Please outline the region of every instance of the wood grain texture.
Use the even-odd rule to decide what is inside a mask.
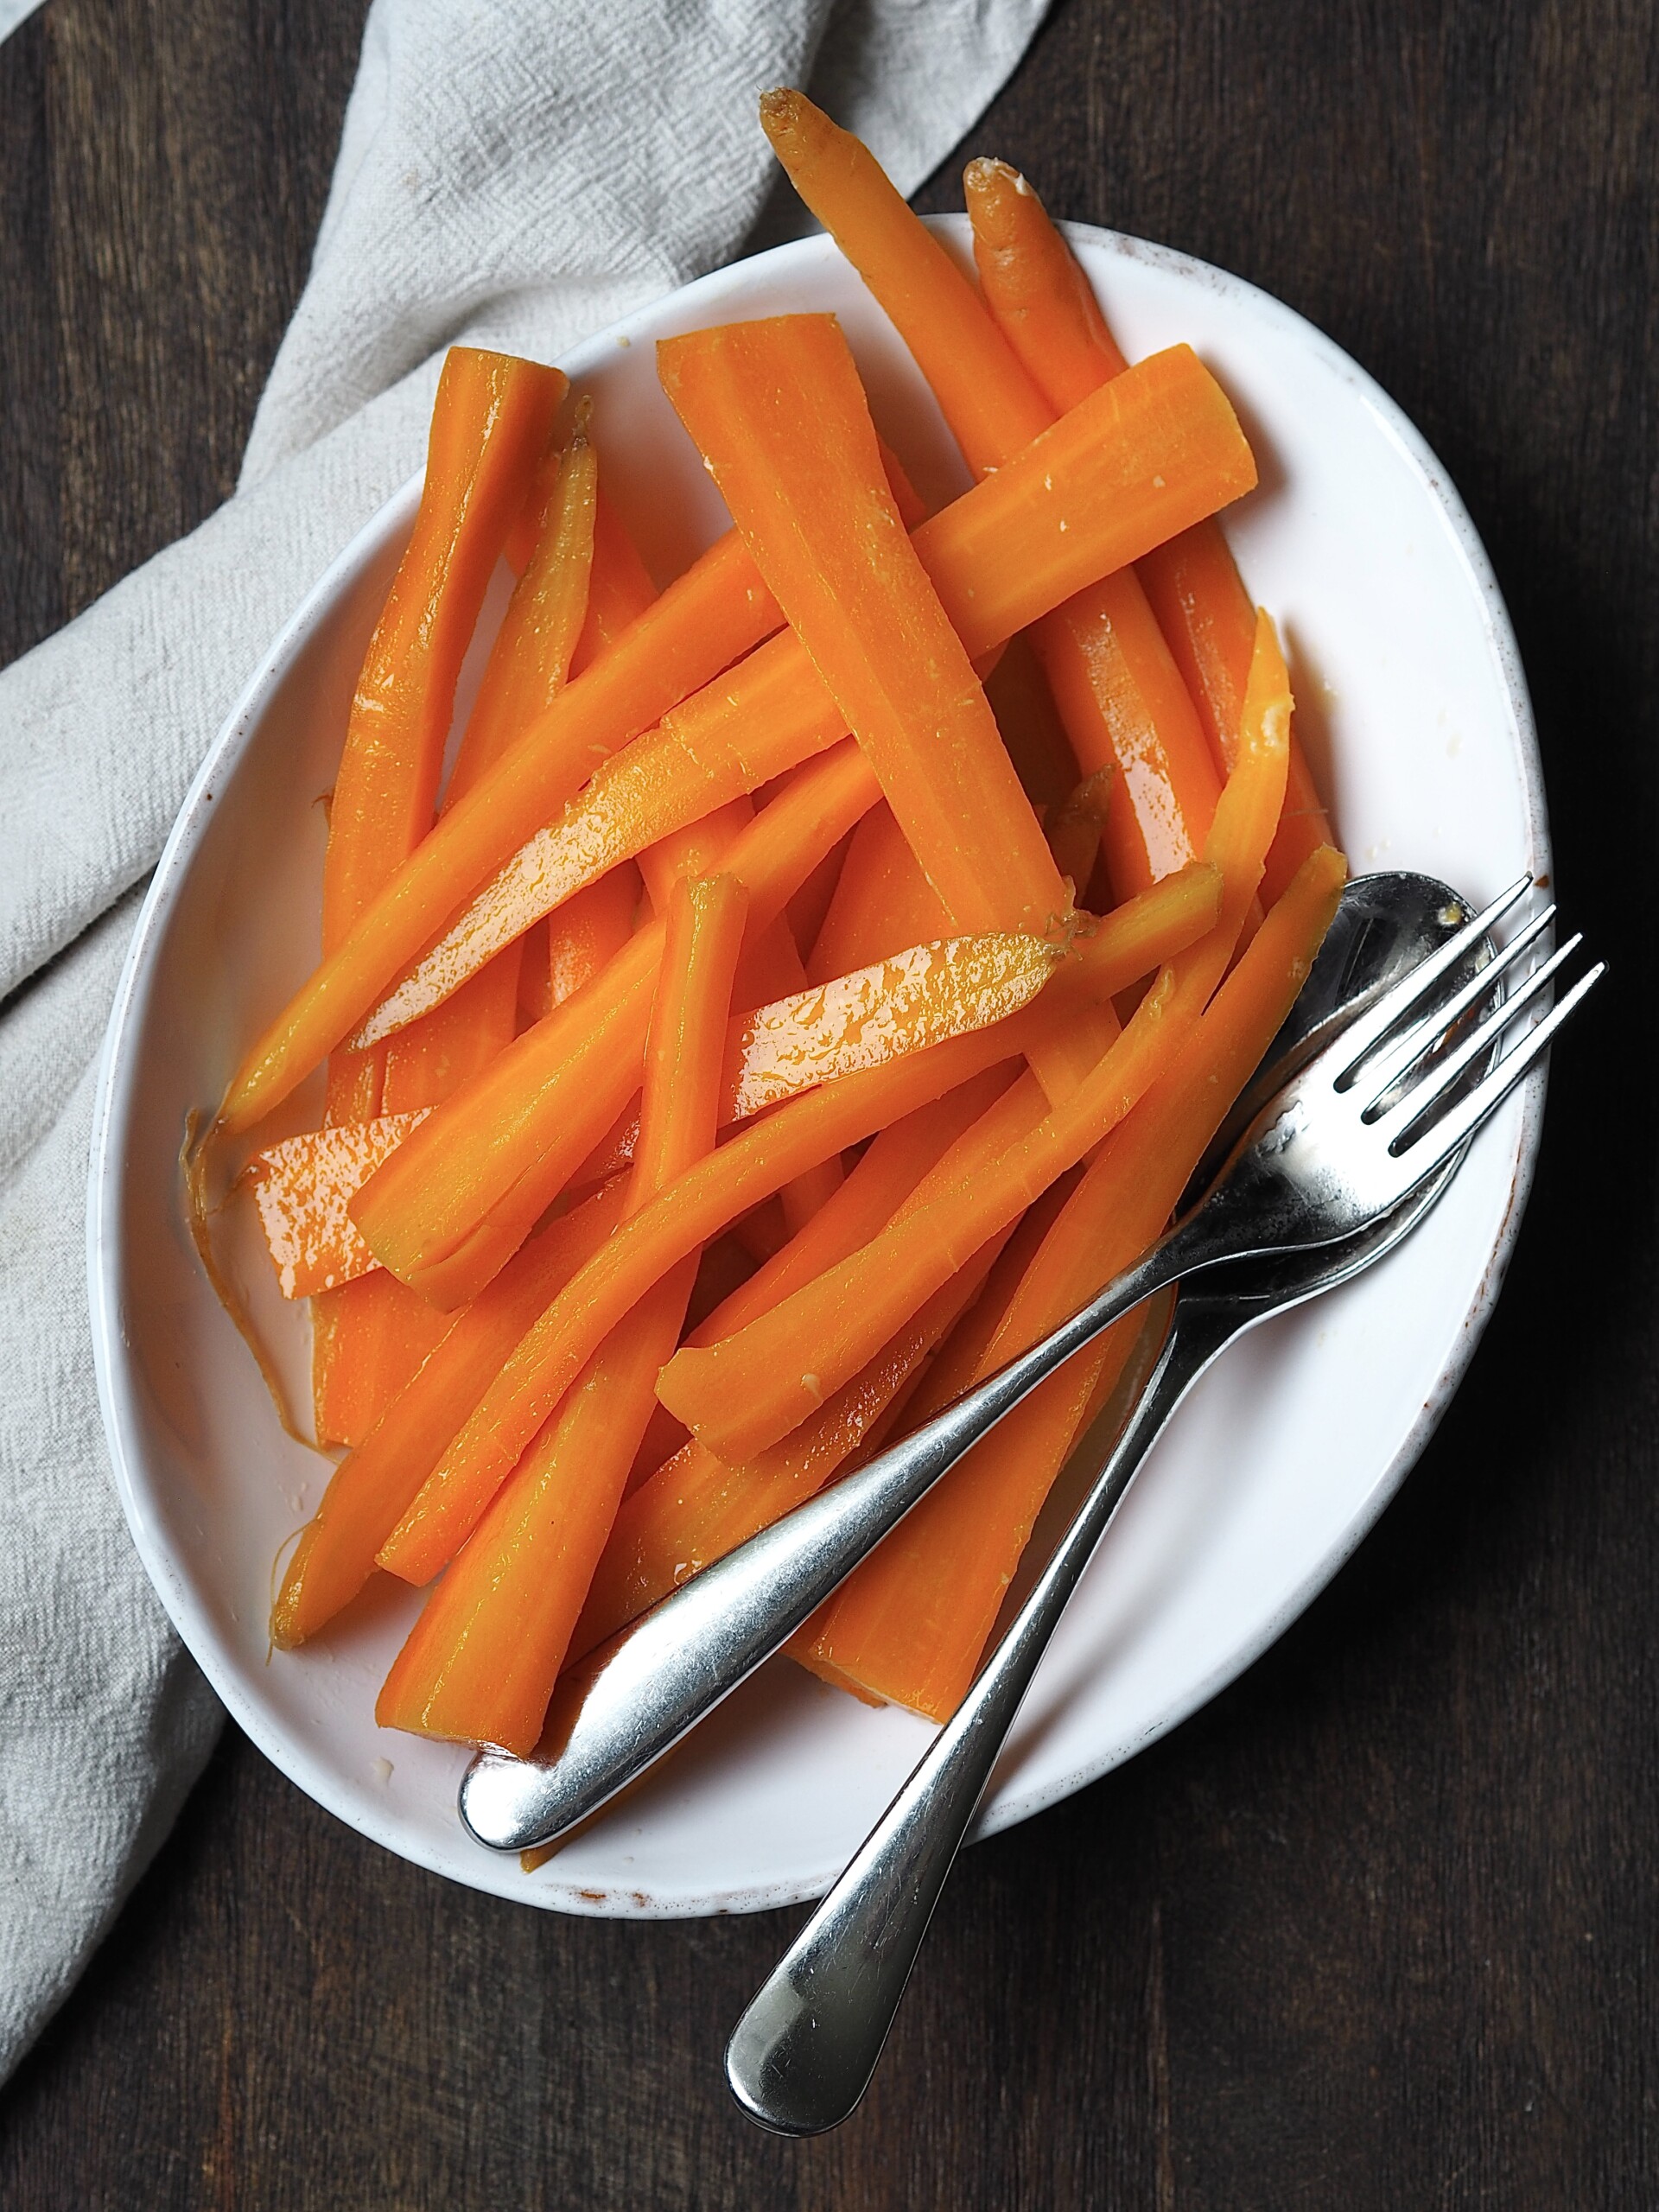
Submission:
[[[798,1916],[666,1925],[567,1923],[455,1891],[359,1842],[231,1738],[79,1990],[0,2101],[0,2202],[10,2208],[569,2208],[615,2212],[1071,2212],[1071,2208],[1629,2208],[1659,2202],[1655,1597],[1659,1356],[1652,1111],[1616,1054],[1610,992],[1558,1066],[1539,1182],[1509,1287],[1463,1389],[1418,1470],[1356,1560],[1262,1663],[1178,1735],[1053,1812],[970,1853],[956,1873],[868,2104],[836,2137],[798,2146],[760,2136],[728,2105],[718,2071],[722,2036]],[[971,143],[1027,168],[1056,211],[1161,238],[1262,283],[1332,333],[1402,401],[1440,454],[1491,549],[1521,638],[1541,723],[1563,899],[1613,963],[1624,1007],[1654,1003],[1656,932],[1639,906],[1659,804],[1659,437],[1655,395],[1659,35],[1639,0],[1325,5],[1316,0],[1065,0]],[[223,497],[319,218],[361,16],[324,0],[53,0],[0,54],[0,655],[21,650]],[[922,195],[929,208],[958,204],[955,162]]]

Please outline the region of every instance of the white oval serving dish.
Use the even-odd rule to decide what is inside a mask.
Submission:
[[[928,1740],[913,1715],[867,1708],[775,1661],[652,1777],[531,1877],[468,1840],[454,1812],[465,1751],[377,1730],[373,1697],[417,1599],[383,1588],[314,1648],[272,1655],[265,1631],[276,1554],[321,1493],[327,1465],[282,1432],[252,1362],[200,1268],[181,1212],[178,1154],[187,1113],[216,1101],[245,1044],[314,964],[324,830],[317,798],[332,783],[353,677],[418,497],[411,481],[342,554],[273,644],[204,764],[155,874],[118,991],[105,1049],[92,1159],[89,1229],[95,1358],[115,1473],[137,1545],[171,1617],[239,1726],[302,1789],[374,1841],[465,1884],[542,1906],[598,1915],[671,1916],[762,1909],[821,1893]],[[1071,237],[1130,357],[1187,339],[1223,378],[1257,448],[1262,485],[1227,521],[1248,587],[1281,620],[1297,685],[1300,719],[1355,869],[1420,868],[1478,899],[1549,862],[1540,768],[1517,652],[1487,559],[1444,473],[1402,413],[1338,346],[1274,299],[1186,257],[1109,233],[1074,227]],[[1503,1112],[1425,1228],[1375,1274],[1251,1336],[1193,1393],[1135,1484],[1057,1637],[1000,1768],[981,1832],[1020,1820],[1128,1758],[1230,1681],[1283,1630],[1351,1553],[1403,1477],[1458,1382],[1495,1298],[1524,1201],[1542,1109],[1537,1077]],[[671,575],[725,523],[715,493],[657,388],[651,340],[669,333],[764,313],[830,308],[842,318],[885,433],[937,499],[964,480],[936,411],[889,326],[827,239],[814,238],[712,275],[582,346],[563,365],[593,393],[609,483],[658,575]],[[303,1310],[283,1307],[253,1259],[247,1281],[290,1378],[303,1377],[309,1334]],[[963,218],[939,226],[961,245]]]

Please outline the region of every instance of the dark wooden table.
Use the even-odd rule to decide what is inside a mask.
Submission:
[[[1173,1739],[961,1865],[867,2107],[835,2137],[795,2146],[760,2135],[728,2104],[718,2069],[722,2035],[796,1916],[664,1925],[568,1922],[461,1891],[376,1851],[304,1800],[233,1732],[82,1985],[0,2101],[0,2202],[9,2208],[573,2207],[593,2212],[1304,2207],[1639,2208],[1659,2202],[1654,1843],[1659,1832],[1654,1109],[1613,1056],[1611,993],[1559,1065],[1537,1190],[1503,1306],[1437,1439],[1363,1551],[1273,1653]],[[1653,370],[1659,280],[1659,20],[1644,0],[1324,5],[1318,0],[1065,0],[971,143],[1027,167],[1056,210],[1166,240],[1266,285],[1336,336],[1401,400],[1443,458],[1490,546],[1520,635],[1542,729],[1563,899],[1614,963],[1622,1006],[1652,1010],[1656,931],[1637,906],[1653,876],[1659,680],[1659,416]],[[360,0],[53,0],[0,54],[0,658],[25,649],[228,493],[256,396],[305,270],[355,58]],[[954,162],[922,197],[953,204]]]

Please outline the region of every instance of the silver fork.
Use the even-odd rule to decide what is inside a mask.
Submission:
[[[1492,1008],[1480,1004],[1550,925],[1554,907],[1539,913],[1478,976],[1464,973],[1469,955],[1532,887],[1524,876],[1335,1035],[1255,1116],[1205,1199],[1169,1234],[1071,1319],[918,1429],[683,1585],[620,1637],[589,1683],[555,1756],[526,1762],[485,1751],[463,1781],[459,1809],[471,1833],[493,1849],[519,1849],[551,1840],[586,1818],[661,1756],[782,1644],[938,1478],[1045,1379],[1124,1313],[1185,1275],[1251,1255],[1306,1250],[1353,1237],[1395,1209],[1453,1157],[1527,1073],[1603,971],[1599,963],[1493,1067],[1475,1074],[1515,1018],[1537,1002],[1581,940],[1574,936]]]

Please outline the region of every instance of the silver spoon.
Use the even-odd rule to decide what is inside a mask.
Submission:
[[[586,1817],[671,1746],[783,1643],[926,1485],[944,1461],[894,1484],[887,1478],[893,1453],[823,1493],[689,1581],[617,1638],[584,1690],[557,1746],[526,1761],[486,1749],[475,1758],[463,1782],[459,1808],[477,1840],[497,1849],[519,1849],[551,1840]],[[1269,1093],[1332,1032],[1357,1018],[1402,976],[1467,928],[1466,908],[1446,887],[1421,877],[1389,874],[1350,885],[1313,971],[1267,1060]]]

